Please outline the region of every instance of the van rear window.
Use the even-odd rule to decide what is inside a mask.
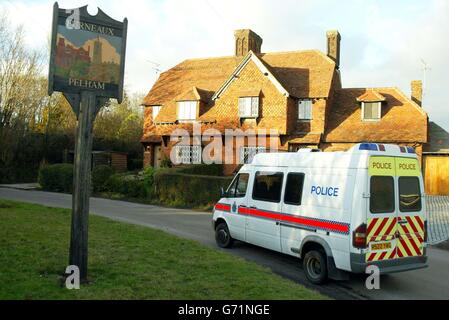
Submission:
[[[272,202],[280,202],[281,194],[283,179],[283,172],[256,172],[253,191],[253,199],[256,200]]]
[[[372,176],[370,182],[370,209],[371,213],[390,213],[394,212],[395,208],[394,201],[395,196],[394,193],[394,181],[393,177],[387,176]]]
[[[419,181],[418,177],[399,177],[399,184],[400,206],[400,212],[410,212],[421,211],[422,207],[421,200],[421,193],[420,188]]]

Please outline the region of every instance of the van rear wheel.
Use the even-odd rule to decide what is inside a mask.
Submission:
[[[219,223],[215,230],[215,237],[217,245],[222,248],[230,248],[233,244],[234,239],[231,237],[227,224],[224,222],[220,222],[222,223]]]
[[[326,256],[324,252],[316,250],[311,250],[306,253],[303,260],[303,268],[305,272],[307,278],[311,283],[316,284],[322,284],[326,282],[327,278],[327,267]]]

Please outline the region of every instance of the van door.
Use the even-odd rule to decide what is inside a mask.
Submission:
[[[370,196],[368,205],[367,224],[367,246],[368,252],[365,259],[369,262],[423,255],[424,231],[424,215],[422,194],[423,186],[418,160],[415,158],[385,157],[371,156],[369,166],[369,184]]]
[[[249,172],[239,172],[234,179],[226,192],[227,197],[221,201],[228,206],[229,210],[228,212],[227,219],[228,227],[232,237],[242,241],[246,241],[245,236],[245,230],[246,216],[239,214],[240,207],[247,208],[247,191],[250,174]]]
[[[397,208],[395,199],[397,190],[396,186],[395,165],[395,161],[394,157],[372,156],[369,159],[368,175],[369,175],[368,183],[369,197],[367,203],[367,248],[366,261],[371,262],[392,259],[396,257]]]
[[[396,166],[396,174],[398,177],[398,223],[397,232],[397,258],[405,257],[422,256],[424,249],[424,227],[425,215],[423,201],[422,197],[423,183],[418,160],[413,158],[400,158],[395,158]]]
[[[263,168],[263,170],[256,170],[253,180],[253,188],[251,196],[248,199],[249,208],[243,211],[246,216],[246,241],[250,243],[264,247],[272,250],[281,251],[280,238],[280,226],[279,215],[281,208],[281,200],[284,176],[284,170],[277,168]]]

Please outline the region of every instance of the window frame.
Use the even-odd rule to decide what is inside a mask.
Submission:
[[[177,120],[180,122],[190,122],[195,121],[197,120],[198,112],[198,101],[194,100],[185,100],[181,101],[177,101]],[[187,112],[183,112],[182,114],[181,110],[187,103],[189,104],[189,108],[191,108],[194,103],[194,117],[189,119],[181,116],[181,115],[185,116],[183,115]],[[192,110],[189,109],[189,114]]]
[[[420,180],[418,177],[414,176],[400,176],[398,179],[398,185],[399,205],[399,210],[401,213],[414,212],[421,212],[422,210],[422,196],[421,189]],[[418,187],[419,203],[419,209],[417,210],[402,210],[401,201],[401,189],[400,180],[402,179],[416,179]]]
[[[238,112],[239,118],[258,118],[259,116],[260,100],[259,96],[243,96],[238,98]],[[242,106],[241,101],[246,100],[249,99],[250,103],[250,114],[242,114]],[[256,103],[253,101],[257,100],[257,107],[253,105]],[[245,110],[246,108],[247,104],[245,102]]]
[[[157,116],[160,112],[162,107],[162,105],[154,105],[156,106],[152,106],[152,118],[153,122],[154,122]],[[155,111],[155,110],[157,110],[156,114]]]
[[[276,203],[280,203],[282,198],[282,194],[284,179],[284,172],[280,171],[270,172],[272,171],[256,171],[254,177],[253,181],[252,200],[265,202]],[[281,176],[280,186],[279,195],[279,200],[270,200],[266,199],[258,198],[254,196],[256,187],[256,181],[257,177],[262,173],[265,173],[266,176],[268,173],[272,175],[276,175],[280,174]]]
[[[395,180],[393,176],[392,176],[373,175],[375,176],[371,176],[369,181],[370,185],[369,194],[370,194],[369,201],[369,210],[371,214],[387,214],[394,213],[396,210],[396,199]],[[371,185],[373,177],[374,178],[389,178],[392,184],[393,188],[392,196],[391,196],[393,200],[392,202],[393,206],[392,205],[392,210],[388,211],[373,211],[372,209],[372,205],[371,201],[372,197]]]
[[[176,145],[174,146],[175,150],[176,158],[177,163],[182,164],[201,164],[202,162],[202,146],[200,145]],[[190,162],[186,162],[188,163],[182,161],[182,154],[180,157],[179,154],[180,150],[178,150],[183,148],[185,149],[189,149],[190,156],[189,154],[189,156]],[[198,151],[199,159],[194,159],[193,154],[194,156],[194,148],[198,148],[199,150]]]
[[[229,198],[245,198],[248,191],[249,182],[250,176],[250,174],[246,172],[240,172],[242,173],[238,173],[235,178],[234,178],[226,191],[226,196]],[[235,192],[239,184],[240,180],[240,178],[242,175],[246,175],[248,180],[247,183],[246,189],[244,194],[242,195],[237,196]],[[235,184],[233,195],[230,195],[230,192],[229,194],[231,187]]]
[[[382,114],[382,102],[378,101],[380,102],[362,102],[362,111],[361,116],[363,121],[372,122],[376,122],[381,120]],[[365,105],[366,103],[375,104],[377,104],[378,108],[377,117],[379,118],[365,118]]]
[[[260,153],[265,153],[268,151],[267,150],[266,146],[241,146],[239,150],[239,163],[242,164],[250,164],[252,161],[255,155],[259,154]],[[252,159],[251,158],[251,162],[248,161],[249,157],[249,152],[246,152],[248,154],[247,161],[246,163],[245,161],[245,151],[251,151],[251,150],[255,151],[255,152]]]
[[[302,205],[302,199],[304,191],[305,175],[304,173],[300,172],[289,172],[287,175],[286,181],[284,189],[284,196],[283,200],[285,204],[289,205],[300,206]],[[289,202],[291,201],[286,201],[287,192],[287,188],[290,176],[294,176],[295,175],[300,176],[302,177],[301,190],[299,201],[299,203]]]
[[[297,103],[297,113],[298,111],[297,119],[298,121],[302,121],[307,122],[313,120],[313,100],[311,99],[299,99]],[[304,108],[303,111],[304,116],[302,118],[301,115],[300,108]],[[309,106],[305,105],[306,102],[310,104]],[[304,103],[304,107],[303,105]]]

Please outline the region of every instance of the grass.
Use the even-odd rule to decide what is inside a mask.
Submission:
[[[67,266],[70,224],[70,210],[0,200],[0,299],[324,299],[321,295],[298,284],[273,274],[270,270],[225,252],[206,247],[196,242],[179,238],[158,230],[115,222],[109,219],[90,215],[89,226],[89,284],[82,285],[80,290],[69,290],[65,288],[62,274]]]

